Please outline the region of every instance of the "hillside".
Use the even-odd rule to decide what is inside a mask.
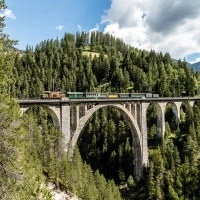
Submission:
[[[200,71],[200,62],[192,63],[192,64],[188,62],[187,61],[188,66],[195,71]],[[178,60],[177,59],[173,59],[174,62],[177,63],[178,63]]]
[[[189,64],[190,67],[195,71],[200,71],[200,62],[196,62],[198,63]]]

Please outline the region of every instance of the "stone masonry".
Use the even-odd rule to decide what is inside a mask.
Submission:
[[[47,108],[52,117],[54,125],[58,130],[62,130],[64,137],[64,142],[63,142],[65,151],[66,151],[71,159],[73,155],[75,144],[76,144],[80,134],[90,117],[98,110],[104,107],[111,106],[117,108],[126,119],[130,127],[133,139],[135,151],[135,167],[134,171],[136,180],[140,179],[142,175],[143,167],[147,167],[148,163],[147,122],[146,117],[148,107],[151,103],[155,103],[157,110],[158,115],[157,124],[157,136],[164,139],[165,127],[165,112],[167,104],[170,103],[173,111],[179,122],[180,120],[180,109],[182,104],[184,100],[182,99],[165,98],[155,100],[151,99],[147,101],[143,99],[139,100],[125,101],[124,100],[118,101],[98,101],[92,100],[72,102],[70,100],[66,101],[25,101],[20,101],[19,103],[23,114],[30,108],[35,105],[39,105]],[[190,106],[193,106],[195,100],[190,100]]]

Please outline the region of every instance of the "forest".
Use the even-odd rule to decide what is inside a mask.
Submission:
[[[63,93],[77,91],[119,92],[156,93],[163,97],[175,97],[184,96],[188,97],[199,96],[200,74],[190,69],[186,61],[182,60],[175,61],[169,53],[141,50],[126,44],[120,39],[106,33],[98,32],[65,33],[61,39],[49,39],[42,41],[34,47],[28,46],[25,51],[14,48],[17,41],[11,40],[7,34],[3,32],[5,26],[4,17],[0,17],[0,196],[2,200],[53,199],[49,190],[41,185],[46,182],[54,182],[59,189],[73,192],[79,199],[88,200],[115,200],[119,199],[131,200],[135,199],[162,200],[166,199],[175,200],[191,200],[200,199],[200,101],[191,107],[187,100],[181,107],[181,121],[177,120],[172,110],[172,105],[168,105],[165,113],[166,123],[165,138],[157,138],[157,112],[155,104],[150,104],[147,113],[149,160],[148,167],[143,169],[143,178],[137,182],[134,178],[134,147],[130,129],[126,121],[117,109],[110,107],[101,109],[94,114],[85,127],[79,138],[72,160],[68,160],[62,144],[62,132],[54,128],[51,116],[44,107],[34,107],[21,116],[19,105],[15,102],[15,98],[39,98],[44,90],[61,90]],[[0,0],[0,10],[6,8],[4,1]]]

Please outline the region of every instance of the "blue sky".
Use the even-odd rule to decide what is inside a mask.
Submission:
[[[200,61],[200,30],[199,26],[200,16],[200,0],[194,0],[190,1],[186,0],[156,0],[141,0],[57,0],[4,0],[8,8],[0,14],[5,16],[5,21],[6,25],[4,32],[10,35],[11,39],[19,40],[18,49],[25,49],[27,45],[34,46],[44,40],[62,38],[65,32],[74,34],[78,31],[89,31],[95,29],[99,31],[107,32],[124,40],[124,42],[140,49],[153,49],[157,52],[169,52],[172,58],[179,59],[185,59],[189,62],[195,62]]]
[[[44,40],[58,37],[61,38],[63,37],[65,32],[74,33],[77,31],[88,31],[92,28],[95,28],[98,23],[100,22],[101,16],[104,12],[104,10],[109,8],[110,0],[103,0],[99,1],[99,3],[93,0],[40,0],[5,0],[8,9],[12,11],[13,17],[6,17],[6,25],[5,32],[9,34],[11,38],[19,40],[18,48],[22,49],[26,48],[27,44],[34,46]]]

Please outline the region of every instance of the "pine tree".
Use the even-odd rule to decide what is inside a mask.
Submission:
[[[156,187],[155,187],[156,185],[154,175],[154,167],[153,162],[150,162],[149,165],[148,177],[147,182],[148,198],[148,200],[152,200],[156,199]]]

